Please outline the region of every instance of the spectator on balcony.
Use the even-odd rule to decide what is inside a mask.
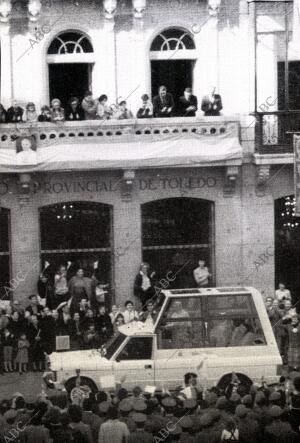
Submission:
[[[58,270],[54,277],[54,296],[51,298],[50,303],[50,309],[56,309],[60,304],[61,303],[68,300],[69,298],[69,292],[67,280],[67,271],[65,266],[61,265]]]
[[[71,97],[68,103],[66,110],[66,120],[69,121],[79,121],[84,120],[84,113],[82,108],[77,97]]]
[[[21,122],[23,121],[23,117],[24,109],[19,106],[18,105],[16,101],[14,101],[12,106],[7,110],[7,123],[16,123]]]
[[[25,119],[26,122],[30,123],[37,122],[38,120],[38,116],[36,110],[35,104],[33,102],[29,102],[26,106]]]
[[[113,113],[112,108],[107,104],[108,100],[108,99],[107,95],[103,94],[99,96],[97,107],[97,118],[101,120],[105,120],[110,119]]]
[[[0,102],[0,123],[6,123],[7,119],[7,113],[3,105]]]
[[[171,117],[173,113],[175,105],[174,102],[173,95],[167,92],[167,88],[164,86],[160,86],[158,95],[153,99],[153,111],[154,117]]]
[[[211,87],[211,92],[205,96],[204,96],[202,100],[201,109],[204,113],[205,116],[218,116],[220,115],[220,111],[223,109],[221,97],[220,95],[215,93],[216,87]]]
[[[126,101],[121,101],[119,105],[118,109],[115,115],[115,118],[119,120],[126,119],[130,119],[134,118],[132,112],[127,108],[127,104]]]
[[[192,94],[192,90],[190,87],[186,87],[184,91],[184,95],[180,97],[179,102],[179,116],[186,117],[194,117],[198,108],[198,104],[197,97]]]
[[[141,119],[142,118],[149,118],[153,117],[153,106],[147,94],[143,94],[141,98],[142,102],[140,107],[137,112],[137,118]]]
[[[52,120],[51,111],[49,107],[50,106],[44,105],[41,109],[41,113],[38,117],[38,121],[41,122],[51,122]]]
[[[65,115],[64,110],[61,106],[61,102],[60,100],[55,98],[51,102],[51,116],[52,122],[63,122],[65,119]]]
[[[87,91],[85,94],[84,98],[82,101],[81,105],[84,112],[84,116],[85,120],[93,120],[97,119],[97,106],[98,104],[96,100],[94,100],[93,96],[91,91]]]

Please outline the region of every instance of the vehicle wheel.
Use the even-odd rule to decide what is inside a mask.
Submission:
[[[90,393],[93,392],[95,393],[98,392],[97,386],[95,384],[91,379],[85,377],[81,377],[81,382],[80,387],[76,387],[76,377],[70,379],[65,383],[65,387],[68,393],[69,398],[72,402],[77,398],[79,397],[84,398],[88,398]]]
[[[221,391],[225,392],[227,388],[230,384],[232,379],[232,374],[225,374],[219,381],[217,385],[217,386]],[[240,373],[236,373],[237,376],[240,381],[242,386],[244,386],[247,392],[248,394],[253,383],[251,379],[245,375]]]

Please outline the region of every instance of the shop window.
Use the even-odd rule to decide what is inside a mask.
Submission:
[[[4,208],[0,208],[0,300],[8,300],[10,299],[13,288],[10,282],[10,211]]]
[[[213,260],[214,243],[213,206],[212,202],[199,199],[178,198],[154,201],[142,205],[142,238],[143,260],[150,263],[151,267],[156,271],[156,277],[158,281],[168,275],[175,275],[175,279],[168,279],[168,288],[191,288],[196,286],[193,276],[193,271],[198,265],[199,258],[204,259],[212,274],[214,274],[214,264]]]
[[[130,360],[147,360],[152,359],[152,353],[153,337],[137,337],[135,338],[130,338],[129,342],[125,346],[117,358],[117,361]]]
[[[47,261],[51,264],[51,268],[55,270],[62,264],[72,263],[72,270],[80,267],[84,269],[86,275],[89,276],[94,272],[94,261],[99,261],[98,279],[103,283],[111,283],[111,251],[112,211],[109,205],[99,203],[79,202],[66,202],[64,203],[48,206],[40,209],[41,253],[43,263]]]

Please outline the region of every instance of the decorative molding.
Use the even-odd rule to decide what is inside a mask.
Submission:
[[[270,173],[271,165],[267,164],[269,165],[262,165],[258,166],[257,173],[257,186],[259,187],[266,186],[267,182],[268,181],[270,177]]]
[[[209,15],[213,17],[217,17],[218,14],[220,9],[221,0],[208,0],[208,11]]]
[[[9,19],[10,21],[12,7],[11,0],[0,0],[0,22],[3,23],[9,23]]]
[[[121,197],[123,201],[131,201],[132,199],[132,195],[133,187],[135,176],[135,171],[133,170],[125,170],[123,174],[123,176],[121,184]]]
[[[103,4],[104,10],[104,14],[106,19],[110,20],[114,19],[115,13],[116,15],[117,5],[117,0],[104,0]]]
[[[231,196],[235,193],[237,180],[239,173],[239,166],[227,166],[226,169],[226,173],[223,191],[224,196],[230,197]]]
[[[132,0],[133,4],[133,12],[134,18],[140,19],[143,18],[144,13],[146,9],[146,0]]]
[[[34,23],[38,21],[39,20],[42,7],[41,1],[39,0],[29,0],[28,5],[28,13],[29,21]]]

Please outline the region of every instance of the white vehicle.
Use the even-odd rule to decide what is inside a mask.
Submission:
[[[242,382],[248,385],[263,378],[268,384],[278,381],[277,368],[282,362],[261,294],[255,288],[225,288],[164,290],[154,304],[153,320],[148,319],[145,323],[135,322],[119,327],[119,333],[106,344],[105,352],[92,350],[57,352],[50,355],[50,364],[58,382],[64,382],[67,390],[71,396],[76,384],[76,378],[80,369],[80,383],[93,392],[101,388],[103,377],[112,376],[118,383],[125,377],[122,387],[130,389],[137,385],[144,387],[148,385],[171,389],[182,385],[184,374],[188,372],[197,372],[201,384],[205,386],[217,385],[224,387],[230,382],[233,370]]]

